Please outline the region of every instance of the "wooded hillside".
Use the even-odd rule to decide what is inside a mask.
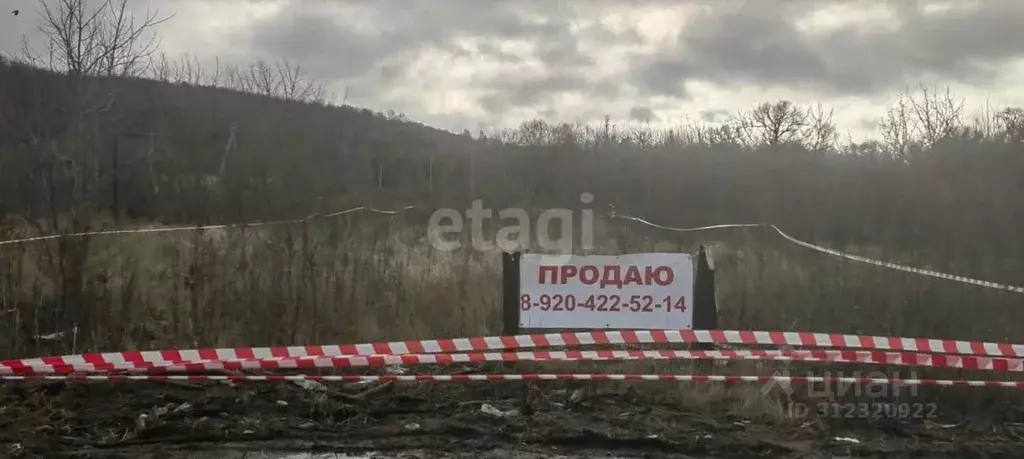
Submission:
[[[1024,279],[1024,245],[1017,231],[1024,225],[1024,111],[1014,107],[969,114],[967,102],[937,88],[921,87],[896,97],[878,123],[877,142],[843,142],[829,109],[770,100],[721,122],[668,128],[632,123],[553,123],[537,120],[503,132],[454,134],[411,121],[396,112],[379,113],[348,106],[288,61],[203,69],[191,58],[172,59],[110,37],[133,36],[156,23],[156,17],[115,34],[119,23],[82,23],[81,2],[66,0],[47,17],[54,32],[76,30],[50,59],[3,58],[0,67],[0,239],[124,227],[244,222],[299,217],[366,204],[390,207],[413,205],[427,213],[442,206],[465,209],[474,198],[490,209],[580,207],[580,193],[593,193],[598,214],[614,210],[676,227],[755,222],[772,223],[803,240],[932,269],[1017,285]],[[241,327],[245,341],[295,342],[303,323],[318,340],[328,320],[370,321],[382,316],[381,334],[394,334],[390,314],[411,304],[459,315],[460,323],[416,321],[405,337],[494,325],[490,255],[463,253],[453,258],[417,245],[426,232],[419,220],[397,228],[361,219],[263,234],[195,235],[191,238],[93,242],[89,237],[0,249],[0,309],[12,350],[31,337],[82,325],[96,347],[150,342],[165,335],[169,344],[231,338],[216,327]],[[838,304],[869,304],[898,331],[961,331],[968,286],[929,288],[896,276],[849,283],[850,274],[811,264],[773,268],[761,258],[754,269],[737,264],[734,295],[722,314],[757,330],[776,325],[786,314],[757,316],[765,291],[774,291],[777,308],[808,308],[797,317],[825,318],[815,331],[839,331],[873,325],[874,316],[837,314]],[[974,327],[1003,341],[1005,297],[992,297],[971,305],[991,312]],[[903,321],[928,307],[945,314],[942,321]],[[767,246],[740,240],[736,254],[768,252]],[[652,230],[632,234],[646,250],[660,237]],[[363,314],[359,308],[386,305],[395,308]],[[373,328],[354,327],[350,333],[376,336]],[[831,272],[828,286],[809,277]],[[266,319],[242,327],[239,316]],[[289,317],[293,326],[281,331],[280,317]],[[795,278],[789,285],[779,279],[782,271]]]

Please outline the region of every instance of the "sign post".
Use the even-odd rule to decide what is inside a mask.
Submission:
[[[518,334],[519,330],[520,316],[519,304],[518,303],[520,287],[520,264],[521,254],[518,252],[509,253],[504,251],[502,255],[503,291],[503,317],[502,332],[503,336],[510,336]]]
[[[715,276],[713,259],[710,252],[705,245],[701,245],[697,256],[694,292],[694,329],[701,330],[718,330],[718,315],[715,291]]]
[[[705,246],[701,245],[698,252],[696,266],[696,275],[694,291],[694,328],[698,330],[718,330],[718,313],[715,292],[715,276],[713,259],[709,249]],[[696,363],[696,369],[708,373],[713,367],[713,360],[701,360]],[[691,347],[698,350],[713,350],[716,346],[712,343],[697,343]]]

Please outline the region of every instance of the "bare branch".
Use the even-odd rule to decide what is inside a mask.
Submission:
[[[1003,141],[1011,143],[1024,143],[1024,109],[1014,107],[1001,110],[996,116],[996,118]]]
[[[801,140],[801,135],[808,122],[808,113],[786,100],[780,100],[774,103],[764,102],[748,112],[741,112],[734,119],[735,127],[743,139],[752,145],[768,145],[772,146]]]
[[[816,106],[806,110],[806,127],[804,133],[802,134],[804,146],[809,150],[820,155],[829,153],[835,151],[837,148],[839,137],[835,124],[833,120],[834,109],[830,109],[826,113],[821,103]]]
[[[880,121],[879,126],[883,139],[888,146],[894,158],[902,160],[906,158],[913,146],[917,143],[916,120],[912,118],[908,94],[899,94],[894,103],[889,106],[886,113]]]
[[[51,58],[48,67],[53,70],[79,76],[94,75],[110,75],[137,76],[146,70],[150,62],[150,58],[158,48],[158,39],[153,29],[173,16],[160,17],[158,12],[147,12],[146,16],[139,21],[130,11],[127,0],[105,0],[93,8],[87,0],[40,0],[39,14],[42,19],[38,29],[48,38]],[[26,46],[26,54],[30,53]]]

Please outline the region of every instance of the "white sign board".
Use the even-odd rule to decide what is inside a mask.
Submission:
[[[612,256],[592,256],[523,254],[520,261],[520,286],[519,307],[521,328],[613,329],[692,329],[693,285],[693,266],[690,254],[670,253],[647,253]]]

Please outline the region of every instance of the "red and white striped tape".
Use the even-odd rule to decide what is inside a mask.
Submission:
[[[834,350],[755,350],[583,350],[515,352],[349,356],[281,358],[200,361],[165,365],[132,362],[41,365],[0,368],[0,374],[43,374],[85,372],[91,373],[106,372],[204,372],[215,371],[343,368],[472,363],[529,361],[585,361],[695,359],[733,360],[808,361],[843,363],[866,363],[1011,372],[1024,372],[1024,359],[895,352]]]
[[[1024,357],[1024,345],[984,342],[801,332],[706,330],[626,330],[622,331],[586,331],[507,336],[402,341],[341,345],[319,345],[276,347],[141,351],[131,351],[7,360],[0,363],[0,367],[29,367],[43,365],[116,364],[127,362],[164,365],[187,362],[262,359],[296,357],[360,355],[394,355],[485,351],[562,346],[670,343],[703,343],[816,347],[877,350],[885,350],[1002,357]]]
[[[690,228],[678,228],[661,225],[636,217],[616,214],[613,212],[610,217],[633,221],[649,226],[670,231],[683,232],[692,232],[730,228],[750,228],[759,227],[770,228],[789,241],[801,246],[823,253],[855,261],[907,272],[989,288],[1020,293],[1024,293],[1024,287],[1004,284],[930,270],[907,266],[891,262],[864,257],[834,250],[797,239],[784,232],[774,224],[762,223],[727,224]]]
[[[51,381],[247,381],[274,382],[305,381],[328,382],[461,382],[488,381],[635,381],[753,383],[814,383],[913,386],[956,386],[1024,388],[1024,381],[958,380],[845,377],[790,376],[685,375],[661,374],[472,374],[450,375],[248,375],[237,374],[227,375],[192,374],[184,375],[155,374],[135,375],[98,375],[68,374],[64,375],[34,375],[0,376],[0,380],[9,382],[46,380]]]

